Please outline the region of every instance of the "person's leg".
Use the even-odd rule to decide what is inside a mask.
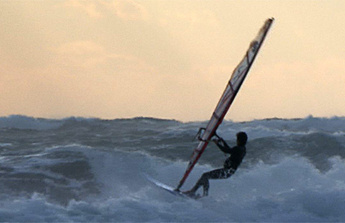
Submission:
[[[219,169],[218,169],[208,172],[208,179],[226,179],[230,177],[231,175],[235,173],[235,170],[231,168],[227,169],[223,168]]]
[[[188,193],[193,194],[199,189],[199,187],[203,186],[203,195],[206,196],[208,195],[209,185],[209,179],[224,179],[229,177],[231,175],[227,174],[227,173],[226,169],[220,168],[222,169],[217,169],[207,172],[203,174],[195,185]]]
[[[216,169],[211,171],[204,174],[203,173],[204,178],[204,182],[203,186],[204,192],[203,190],[204,196],[206,196],[208,195],[209,185],[209,179],[225,179],[230,177],[234,172],[232,169],[226,169],[222,168],[220,169]]]

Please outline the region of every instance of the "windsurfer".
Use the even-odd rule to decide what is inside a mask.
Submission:
[[[203,196],[207,196],[209,188],[209,179],[224,179],[228,178],[233,174],[234,174],[246,154],[246,147],[245,147],[248,138],[246,132],[240,132],[236,134],[237,138],[237,146],[232,148],[226,143],[224,139],[215,134],[216,139],[212,140],[219,148],[223,152],[231,156],[225,160],[223,168],[216,169],[202,174],[200,178],[192,189],[183,193],[189,196],[194,197],[199,197],[195,194],[199,187],[203,186]]]

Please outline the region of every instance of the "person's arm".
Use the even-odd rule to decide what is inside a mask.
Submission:
[[[231,154],[231,147],[227,144],[223,138],[217,137],[218,138],[213,140],[220,150],[225,153]]]

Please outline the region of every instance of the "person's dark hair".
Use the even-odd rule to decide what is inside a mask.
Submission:
[[[238,132],[236,136],[237,136],[237,139],[238,145],[243,146],[246,144],[248,137],[246,133],[244,132]]]

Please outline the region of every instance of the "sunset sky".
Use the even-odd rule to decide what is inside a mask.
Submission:
[[[140,116],[173,119],[184,121],[203,121],[209,119],[234,69],[244,55],[251,41],[255,37],[267,18],[274,17],[275,21],[246,80],[226,117],[227,120],[242,121],[275,117],[284,118],[302,118],[310,115],[318,117],[345,116],[345,0],[339,0],[187,0],[126,0],[90,1],[0,0],[0,117],[15,114],[48,118],[60,118],[72,116],[95,117],[107,119],[136,117]]]

